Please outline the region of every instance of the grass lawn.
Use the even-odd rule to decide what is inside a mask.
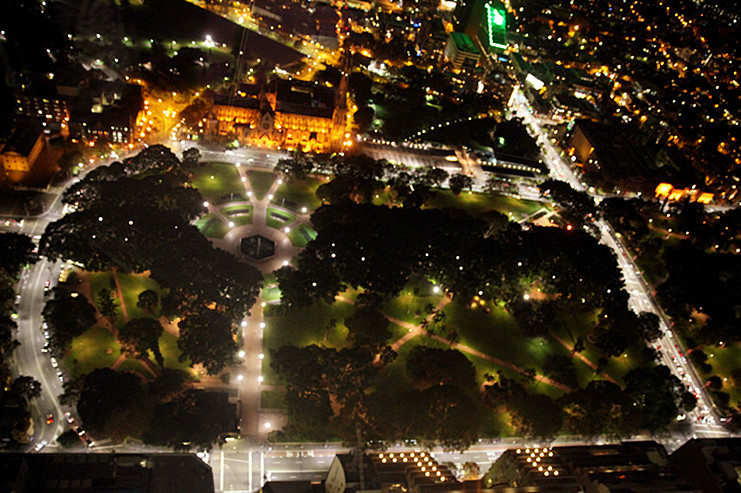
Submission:
[[[221,208],[221,213],[236,223],[237,222],[245,218],[249,218],[249,223],[244,224],[252,224],[252,217],[254,213],[253,207],[249,204],[232,204]]]
[[[246,199],[245,190],[236,167],[230,163],[211,162],[204,165],[192,168],[191,172],[194,176],[191,182],[195,188],[197,188],[204,198],[210,202],[216,204],[232,200]]]
[[[293,180],[286,180],[276,189],[274,202],[278,202],[283,199],[290,202],[294,203],[298,209],[296,212],[300,212],[302,207],[306,207],[309,212],[314,210],[321,206],[321,202],[316,196],[316,189],[322,184],[327,181],[314,178],[307,178],[301,181]]]
[[[65,364],[70,373],[73,378],[89,373],[98,368],[104,368],[111,367],[121,355],[120,344],[108,330],[100,327],[93,327],[73,340],[68,353],[64,359]]]
[[[286,405],[285,400],[285,391],[262,391],[260,397],[260,409],[285,409]]]
[[[206,214],[206,215],[198,219],[195,224],[204,236],[211,238],[223,238],[230,229],[228,225],[218,217],[213,214]]]
[[[291,213],[275,207],[268,207],[266,211],[266,226],[276,229],[282,229],[289,224],[295,221],[296,217]]]
[[[155,291],[161,296],[162,290],[158,283],[147,275],[143,274],[126,274],[118,273],[117,275],[123,294],[128,314],[130,319],[144,317],[153,317],[153,315],[137,307],[138,296],[142,292],[148,289]]]
[[[486,314],[480,309],[472,309],[458,301],[452,301],[443,310],[447,317],[445,323],[449,329],[458,329],[460,333],[460,343],[479,350],[488,355],[513,363],[522,368],[539,368],[545,355],[543,351],[533,351],[529,339],[523,336],[518,327],[514,318],[502,309],[488,305],[492,310],[492,314]]]
[[[314,344],[340,348],[344,346],[348,330],[344,326],[344,320],[353,312],[353,307],[345,303],[337,302],[330,306],[323,302],[319,302],[307,307],[296,309],[285,315],[265,317],[266,326],[264,330],[263,349],[264,357],[262,365],[262,373],[266,384],[277,384],[281,383],[270,367],[270,349],[275,350],[286,344],[292,344],[298,347],[302,347]]]
[[[293,229],[288,233],[288,237],[291,242],[293,246],[301,247],[305,247],[308,243],[310,241],[316,238],[317,234],[311,227],[305,224],[302,224],[297,227]]]
[[[409,386],[405,367],[408,356],[411,350],[415,347],[421,345],[443,349],[447,349],[447,345],[445,345],[426,337],[415,337],[410,340],[399,349],[398,357],[383,369],[376,380],[376,389],[382,389],[386,393],[392,393],[408,391],[411,387]]]
[[[264,288],[262,295],[263,300],[268,303],[275,301],[279,301],[281,297],[281,291],[276,285]]]
[[[722,391],[728,393],[730,397],[730,405],[738,405],[741,401],[741,389],[736,385],[734,380],[731,375],[733,371],[741,366],[741,344],[736,342],[728,343],[725,347],[709,346],[705,347],[704,351],[708,357],[707,363],[712,366],[712,373],[704,376],[718,375],[722,379],[728,379],[723,382]]]
[[[271,172],[252,170],[247,171],[247,176],[253,192],[258,200],[262,200],[265,196],[276,178],[275,174]]]
[[[425,204],[425,208],[454,208],[464,210],[472,215],[477,215],[490,210],[496,210],[506,215],[511,212],[513,220],[518,220],[531,214],[545,206],[549,208],[545,203],[520,199],[504,195],[480,193],[469,193],[464,191],[458,197],[448,190],[435,190]]]
[[[190,361],[188,360],[181,362],[178,359],[181,353],[177,345],[177,337],[167,332],[165,330],[158,340],[160,351],[164,359],[164,366],[168,368],[173,368],[188,371],[190,368]]]

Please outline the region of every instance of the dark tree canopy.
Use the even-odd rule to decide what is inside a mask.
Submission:
[[[380,310],[374,307],[362,306],[356,308],[352,315],[345,320],[345,325],[348,329],[348,339],[357,345],[377,349],[385,344],[392,334],[388,328],[389,322]]]
[[[48,325],[50,333],[49,344],[58,354],[62,354],[74,338],[80,335],[90,328],[96,322],[95,309],[86,298],[78,293],[71,293],[62,288],[58,287],[53,289],[54,297],[47,301],[42,313],[44,319]]]
[[[189,359],[192,364],[202,364],[210,375],[214,375],[219,373],[232,362],[237,351],[237,345],[234,339],[234,331],[231,320],[225,315],[213,310],[205,309],[197,313],[191,314],[179,322],[180,334],[177,343],[179,348],[182,352],[179,358],[183,361]]]
[[[451,191],[454,195],[458,195],[465,189],[470,189],[473,184],[472,178],[466,175],[462,174],[453,174],[449,179],[449,186]]]
[[[163,357],[160,351],[158,341],[163,332],[163,327],[159,321],[151,318],[136,318],[130,320],[119,329],[118,337],[121,342],[123,350],[135,355],[142,355],[146,356],[149,350],[152,351],[156,361],[162,366],[164,363]]]
[[[137,303],[137,307],[142,309],[150,313],[154,313],[160,300],[157,292],[150,289],[146,289],[138,295]]]
[[[25,265],[35,263],[39,256],[34,252],[35,246],[30,237],[16,233],[0,233],[0,258],[2,258],[2,263],[0,263],[0,269],[4,270],[6,274],[12,278],[16,278],[20,273],[21,268]]]
[[[138,377],[131,373],[119,373],[108,368],[94,370],[84,378],[77,405],[78,412],[87,429],[92,433],[111,435],[115,430],[128,429],[128,422],[134,414],[140,412],[137,408],[139,399],[143,396],[143,390]]]
[[[652,432],[660,431],[673,422],[680,412],[688,412],[695,408],[696,401],[681,381],[673,375],[668,367],[662,365],[646,368],[637,368],[628,372],[624,379],[626,386],[625,392],[632,398],[641,417],[640,422],[642,427]]]
[[[228,402],[228,396],[226,392],[209,392],[202,390],[191,389],[186,391],[182,396],[159,405],[155,407],[153,418],[148,431],[143,436],[145,442],[157,445],[173,447],[177,449],[210,449],[219,439],[222,435],[234,431],[236,423],[235,406]]]
[[[476,371],[472,364],[464,354],[457,350],[450,349],[446,350],[422,346],[415,346],[407,357],[406,366],[406,371],[411,384],[419,390],[425,390],[431,387],[442,385],[448,385],[457,387],[465,392],[471,392],[476,390]]]
[[[634,405],[633,399],[618,386],[610,382],[601,380],[593,380],[584,388],[567,394],[559,399],[564,414],[564,426],[571,432],[586,437],[593,437],[602,436],[618,439],[630,437],[640,430],[640,413]]]

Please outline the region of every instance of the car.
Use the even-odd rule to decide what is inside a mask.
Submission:
[[[75,428],[76,433],[80,436],[82,436],[86,433],[85,430],[81,427],[79,426]]]
[[[54,368],[56,368],[58,367],[58,363],[56,359],[53,357],[51,357],[51,363]]]
[[[50,284],[50,280],[47,279],[44,283],[44,290],[45,292],[49,290]]]
[[[38,452],[39,451],[45,446],[49,443],[45,440],[35,445],[34,450]]]
[[[90,448],[94,447],[96,443],[89,438],[85,438],[85,442],[88,446]]]
[[[52,413],[48,413],[46,416],[46,424],[50,425],[54,423],[54,417]]]
[[[68,423],[70,423],[70,424],[75,422],[75,418],[72,416],[70,412],[65,412],[64,415]]]

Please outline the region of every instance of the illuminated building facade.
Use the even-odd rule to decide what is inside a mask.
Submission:
[[[0,150],[0,164],[5,171],[16,171],[27,172],[31,170],[45,147],[46,142],[41,124],[35,121],[27,120],[21,120],[16,127],[8,142]]]
[[[327,152],[340,150],[345,128],[344,112],[341,104],[336,104],[336,95],[333,89],[309,82],[293,80],[279,80],[262,89],[247,85],[240,86],[235,95],[216,95],[209,119],[209,133],[237,140],[242,145],[292,150],[299,149],[305,152]]]
[[[449,40],[445,49],[445,54],[446,58],[456,70],[460,71],[462,69],[475,67],[481,57],[481,53],[469,36],[464,33],[456,32],[449,33]]]

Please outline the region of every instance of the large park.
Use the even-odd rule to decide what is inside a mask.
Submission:
[[[242,388],[240,366],[257,351],[262,363],[259,381],[253,382],[256,409],[285,415],[286,425],[268,435],[270,440],[396,441],[410,439],[463,449],[480,437],[523,436],[550,439],[562,433],[620,438],[677,426],[676,417],[694,406],[694,397],[662,366],[646,343],[659,336],[656,317],[631,312],[613,253],[580,228],[565,227],[569,204],[553,207],[560,190],[541,203],[491,191],[471,192],[471,183],[438,170],[401,168],[360,156],[291,157],[269,171],[242,164],[202,161],[193,149],[179,158],[165,148],[155,145],[131,159],[94,170],[65,193],[64,201],[76,210],[51,225],[42,238],[40,253],[75,265],[55,289],[44,312],[51,331],[50,352],[63,359],[69,375],[63,396],[92,431],[117,441],[135,437],[154,444],[206,446],[235,429],[234,410],[223,391]],[[258,346],[246,328],[260,326]]]

